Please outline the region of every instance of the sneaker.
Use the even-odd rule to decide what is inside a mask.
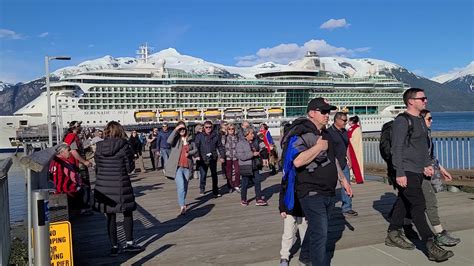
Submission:
[[[118,256],[119,250],[119,248],[117,247],[112,247],[110,251],[110,255],[111,257],[115,257]]]
[[[234,187],[234,191],[238,192],[236,193],[241,193],[241,191],[239,187]]]
[[[404,235],[401,229],[397,230],[388,231],[387,236],[385,240],[385,245],[393,247],[396,247],[407,250],[411,250],[415,249],[415,245],[408,240]]]
[[[221,197],[223,196],[219,193],[215,194],[214,195],[215,198]]]
[[[204,190],[200,190],[200,196],[204,196],[205,195],[205,191]]]
[[[267,206],[268,204],[265,200],[261,199],[258,200],[257,199],[255,205],[258,206]]]
[[[241,200],[240,204],[243,206],[248,206],[249,205],[248,201],[244,200]]]
[[[354,216],[358,216],[358,213],[357,212],[353,210],[350,210],[346,212],[343,212],[343,215],[347,217]]]
[[[290,260],[284,258],[280,259],[280,266],[289,266],[289,261]]]
[[[144,250],[145,249],[141,246],[137,245],[135,243],[133,244],[126,244],[124,248],[123,249],[124,252],[140,252]]]
[[[436,244],[434,240],[433,241],[432,239],[427,241],[426,246],[427,247],[428,259],[431,261],[442,262],[447,260],[455,254],[452,251],[446,250]]]
[[[445,230],[442,231],[442,232],[435,235],[435,240],[437,245],[438,244],[440,246],[448,246],[448,247],[457,245],[461,240],[451,235]]]

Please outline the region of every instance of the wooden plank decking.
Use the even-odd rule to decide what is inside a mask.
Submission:
[[[114,258],[108,256],[110,245],[107,238],[105,217],[98,213],[88,217],[78,217],[73,220],[74,253],[76,265],[120,264],[133,265],[238,265],[279,259],[282,224],[278,209],[278,193],[281,174],[267,178],[262,185],[263,192],[269,203],[267,207],[256,207],[253,202],[247,207],[240,206],[240,194],[225,194],[220,198],[214,198],[210,195],[199,196],[198,180],[191,180],[187,200],[189,211],[185,216],[177,216],[179,209],[177,204],[176,187],[174,181],[166,179],[161,172],[155,171],[132,177],[138,208],[134,215],[134,234],[139,243],[147,248],[144,252],[137,254],[122,254]],[[353,185],[355,195],[353,201],[354,209],[359,212],[359,216],[345,219],[340,210],[340,203],[336,204],[330,228],[330,237],[336,249],[342,249],[379,243],[383,243],[388,223],[385,219],[395,199],[395,193],[390,186],[378,181],[367,181],[364,185]],[[440,216],[446,228],[453,231],[474,228],[474,195],[462,192],[456,193],[443,192],[438,194]],[[123,230],[119,226],[119,241],[124,242]],[[218,183],[223,187],[225,182],[221,175]],[[249,191],[249,199],[254,196],[253,186]],[[210,189],[210,177],[206,187]]]

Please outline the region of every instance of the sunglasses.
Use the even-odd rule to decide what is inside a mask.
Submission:
[[[432,121],[432,117],[428,117],[430,118],[427,118],[428,121]]]
[[[211,126],[206,126],[203,128],[210,129],[213,127]]]
[[[323,115],[331,114],[329,113],[332,111],[328,110],[324,110],[316,109],[316,111],[318,111]]]
[[[410,98],[416,100],[427,101],[428,99],[428,97],[416,97],[414,98]]]

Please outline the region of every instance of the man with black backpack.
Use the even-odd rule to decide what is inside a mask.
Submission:
[[[423,90],[418,88],[410,88],[403,94],[403,99],[407,109],[404,115],[400,115],[396,118],[391,126],[391,162],[395,174],[394,185],[398,191],[398,197],[391,211],[391,219],[390,224],[385,242],[386,245],[410,250],[415,248],[414,244],[409,241],[404,235],[402,230],[404,223],[404,219],[408,210],[411,213],[413,222],[422,239],[426,244],[428,259],[434,261],[440,262],[448,259],[454,255],[453,251],[448,251],[442,248],[435,242],[433,233],[429,227],[425,215],[425,211],[426,207],[421,185],[425,175],[430,177],[433,173],[433,168],[430,163],[428,142],[427,144],[428,132],[424,119],[420,115],[421,110],[425,109],[427,100]]]
[[[298,200],[301,205],[304,214],[308,222],[308,232],[305,236],[302,245],[300,255],[300,265],[330,265],[330,254],[326,248],[328,237],[330,215],[335,205],[335,190],[338,180],[350,198],[352,194],[352,190],[340,167],[337,159],[333,140],[326,128],[331,110],[336,110],[335,106],[330,105],[324,98],[313,98],[307,106],[307,117],[295,120],[282,139],[283,149],[283,180],[286,185],[286,192],[283,200],[287,210],[292,210]]]

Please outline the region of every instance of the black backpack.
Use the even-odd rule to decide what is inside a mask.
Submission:
[[[393,120],[383,124],[380,137],[379,148],[381,156],[387,164],[387,173],[389,182],[392,186],[394,184],[395,174],[395,169],[393,168],[391,152],[392,131],[392,127],[394,120]],[[397,116],[403,116],[407,119],[408,125],[408,130],[407,135],[405,139],[405,144],[408,145],[412,134],[413,134],[413,121],[407,113],[402,113]]]

